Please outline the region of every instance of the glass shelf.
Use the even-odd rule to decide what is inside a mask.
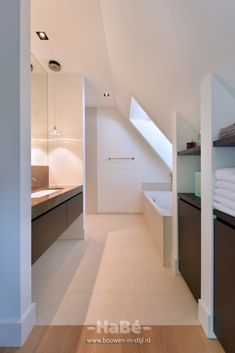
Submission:
[[[178,155],[185,156],[189,155],[200,156],[201,152],[201,148],[202,147],[198,146],[196,147],[195,147],[184,150],[178,152]]]

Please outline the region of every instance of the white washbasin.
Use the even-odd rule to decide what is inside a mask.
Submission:
[[[31,193],[31,198],[38,198],[49,195],[50,194],[58,191],[58,189],[47,189],[43,190],[34,192]]]

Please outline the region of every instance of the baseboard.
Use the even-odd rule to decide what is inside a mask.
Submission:
[[[62,241],[67,240],[84,240],[85,238],[85,232],[84,230],[80,230],[79,233],[71,235],[63,235],[58,238],[58,240]]]
[[[171,256],[171,268],[174,274],[179,275],[180,275],[179,268],[179,263],[177,258],[176,258],[174,253],[172,251]]]
[[[33,328],[35,324],[36,320],[36,308],[35,304],[31,304],[30,306],[20,321],[14,321],[0,322],[0,347],[18,347],[22,346]]]
[[[198,319],[207,337],[211,339],[216,339],[216,335],[214,334],[213,327],[213,317],[209,312],[209,311],[200,298],[198,308]]]

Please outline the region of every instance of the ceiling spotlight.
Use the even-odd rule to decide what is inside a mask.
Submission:
[[[104,92],[104,97],[109,97],[110,95],[107,91],[105,94]]]
[[[38,31],[36,32],[40,40],[49,40],[49,39],[45,32],[41,31]]]
[[[49,67],[52,71],[57,72],[61,71],[61,64],[58,62],[54,60],[50,60],[48,64]]]

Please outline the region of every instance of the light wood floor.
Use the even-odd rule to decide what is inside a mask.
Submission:
[[[25,344],[22,348],[0,348],[0,353],[225,353],[218,341],[212,340],[208,340],[205,336],[200,326],[152,326],[150,331],[144,331],[143,334],[136,336],[146,338],[150,337],[151,343],[141,344],[90,344],[85,341],[89,338],[121,338],[133,338],[137,335],[111,335],[97,334],[93,331],[88,331],[86,326],[36,326]]]

